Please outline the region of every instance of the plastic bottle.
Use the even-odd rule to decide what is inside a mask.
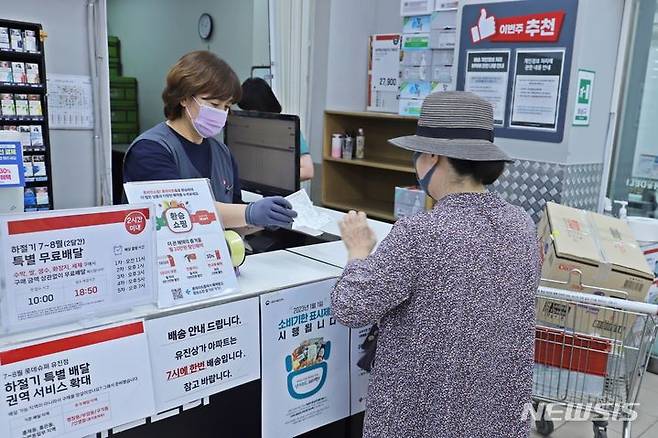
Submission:
[[[614,217],[613,212],[613,207],[612,202],[609,197],[608,199],[607,196],[604,200],[604,208],[603,213],[604,215]]]
[[[627,216],[627,208],[628,202],[626,201],[614,201],[615,203],[620,205],[620,208],[618,214],[619,219],[624,220],[626,220]]]
[[[355,144],[354,138],[351,134],[347,133],[344,140],[342,154],[342,158],[346,160],[350,160],[353,158],[354,148],[354,142]]]
[[[344,136],[339,133],[332,134],[331,153],[332,158],[341,158],[344,140]]]
[[[357,134],[356,139],[355,158],[358,159],[364,159],[365,157],[365,136],[363,128],[359,128]]]

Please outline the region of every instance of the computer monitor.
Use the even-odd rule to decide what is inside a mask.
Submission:
[[[237,161],[242,189],[258,193],[267,196],[279,195],[286,196],[299,190],[300,148],[300,124],[298,116],[282,114],[231,110],[225,129],[225,143],[230,149]]]

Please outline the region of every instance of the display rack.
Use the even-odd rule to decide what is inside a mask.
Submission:
[[[25,210],[29,211],[53,209],[53,198],[49,132],[45,57],[44,44],[45,35],[41,24],[0,19],[0,29],[17,30],[23,33],[27,32],[34,32],[36,43],[34,51],[29,52],[22,49],[0,47],[0,62],[34,64],[38,65],[38,83],[22,83],[16,78],[12,81],[0,81],[0,98],[4,95],[19,95],[37,96],[41,109],[41,115],[7,115],[0,109],[0,129],[6,129],[20,131],[20,127],[30,127],[30,145],[23,143],[23,154],[25,161],[26,174],[25,197]],[[38,141],[37,131],[32,127],[39,127],[42,141]]]
[[[417,185],[415,170],[412,163],[412,153],[389,144],[387,139],[415,133],[418,118],[371,112],[349,112],[326,110],[324,120],[322,195],[322,202],[324,206],[344,211],[355,209],[363,211],[371,217],[388,221],[395,221],[394,210],[395,187],[405,187]],[[331,157],[332,134],[355,130],[364,128],[366,140],[365,158],[348,160]]]

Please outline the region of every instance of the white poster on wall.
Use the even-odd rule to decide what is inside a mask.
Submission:
[[[516,54],[516,67],[514,80],[510,127],[515,128],[557,132],[565,50],[561,49],[548,50],[518,50]]]
[[[235,302],[201,309],[147,321],[146,325],[152,362],[152,371],[154,382],[156,408],[159,413],[260,378],[259,311],[258,297]]]
[[[47,78],[48,96],[48,103],[49,125],[50,129],[89,130],[94,128],[94,116],[91,76],[76,75],[48,74]]]
[[[507,98],[509,70],[510,50],[505,51],[468,51],[465,79],[464,91],[475,93],[482,98],[492,104],[494,111],[494,124],[502,127],[505,123],[505,115]]]
[[[0,248],[3,254],[1,295],[2,329],[9,331],[35,329],[130,309],[139,305],[155,302],[153,271],[155,260],[155,237],[152,207],[135,205],[32,213],[0,217]]]
[[[78,438],[150,416],[154,413],[153,392],[147,343],[142,320],[122,324],[13,347],[0,352],[0,377],[4,394],[0,410],[0,435],[4,438]]]
[[[350,380],[351,402],[351,416],[365,411],[366,407],[366,400],[370,378],[370,374],[358,366],[358,361],[363,357],[364,353],[362,346],[370,330],[370,326],[357,329],[352,329],[350,335]]]
[[[261,351],[262,367],[262,433],[264,438],[292,437],[349,416],[349,329],[340,325],[331,315],[330,292],[336,280],[326,280],[260,296],[262,345]]]
[[[123,185],[129,203],[155,203],[157,246],[157,274],[159,279],[158,294],[158,306],[167,307],[201,300],[237,291],[238,285],[225,238],[223,228],[215,208],[215,204],[208,179],[191,179],[187,180],[158,181],[129,183]]]

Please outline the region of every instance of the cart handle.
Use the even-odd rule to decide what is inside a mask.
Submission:
[[[537,296],[543,298],[565,300],[587,305],[593,305],[612,308],[653,316],[658,316],[658,306],[653,304],[633,301],[585,293],[569,291],[555,288],[540,286],[537,292]]]

